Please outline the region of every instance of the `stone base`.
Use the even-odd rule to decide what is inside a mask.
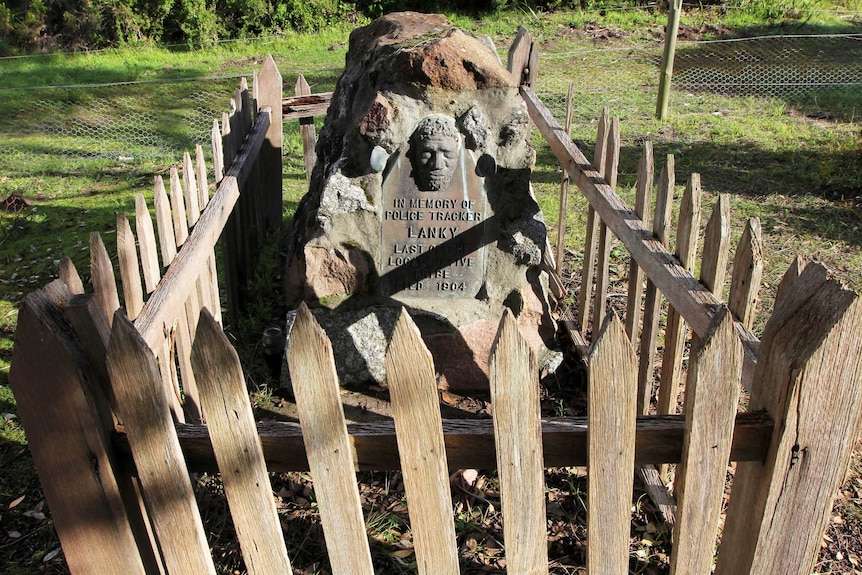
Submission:
[[[400,312],[398,307],[377,306],[350,311],[315,308],[310,311],[324,330],[332,343],[340,385],[353,389],[371,386],[386,387],[385,354]],[[444,332],[440,331],[442,318],[414,310],[413,319],[423,332],[423,339],[432,356],[437,374],[438,389],[460,393],[487,392],[489,388],[489,358],[499,323],[483,320]],[[537,348],[540,369],[551,373],[561,364],[562,352],[549,350],[540,342]],[[288,343],[296,313],[292,311],[287,314],[285,331]],[[281,387],[292,389],[289,371],[286,364],[282,370]],[[525,338],[530,331],[524,330]],[[424,333],[429,330],[437,333]]]

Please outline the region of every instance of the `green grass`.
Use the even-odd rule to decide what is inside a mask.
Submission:
[[[98,230],[113,253],[116,211],[133,212],[135,193],[151,194],[153,174],[165,175],[182,150],[190,149],[195,102],[188,95],[203,88],[219,94],[219,110],[223,110],[237,80],[182,82],[178,79],[244,74],[250,77],[268,52],[274,55],[289,90],[299,71],[306,72],[314,91],[331,90],[344,60],[348,26],[314,34],[229,43],[202,50],[147,47],[82,54],[0,60],[0,138],[0,199],[17,192],[35,200],[34,206],[18,215],[0,212],[0,454],[0,510],[23,493],[26,501],[5,515],[36,531],[21,544],[7,545],[0,537],[0,565],[16,564],[14,573],[40,573],[41,558],[55,546],[50,527],[25,523],[19,512],[34,509],[41,497],[31,459],[24,452],[26,441],[7,382],[20,299],[56,277],[59,258],[69,256],[87,283],[89,232]],[[631,204],[642,141],[653,140],[658,172],[666,154],[675,154],[678,198],[691,172],[703,175],[705,221],[718,193],[730,194],[734,246],[748,217],[761,218],[766,249],[761,319],[767,317],[780,278],[797,253],[822,260],[857,291],[862,291],[862,95],[859,90],[839,90],[801,98],[751,97],[672,91],[669,119],[655,121],[656,65],[666,15],[653,11],[564,11],[536,15],[523,8],[480,19],[451,15],[459,26],[490,35],[503,55],[521,24],[534,34],[541,53],[538,92],[560,120],[564,117],[564,97],[570,81],[576,88],[573,136],[589,158],[593,155],[597,119],[604,105],[621,118],[620,195]],[[723,31],[735,38],[756,33],[862,32],[861,21],[823,10],[833,5],[797,2],[753,3],[744,9],[690,11],[682,18],[683,29],[709,39]],[[104,113],[116,122],[144,116],[151,110],[166,111],[160,143],[140,141],[121,150],[133,160],[120,160],[101,138],[36,128],[98,121],[88,116],[100,102],[121,99],[122,105]],[[267,288],[278,281],[276,269],[260,269],[250,319],[231,328],[260,404],[272,402],[272,383],[259,368],[259,336],[271,318]],[[535,129],[532,142],[538,153],[533,184],[555,244],[560,172],[558,163]],[[289,220],[306,186],[297,124],[285,126],[284,217]],[[578,269],[586,219],[586,201],[573,190],[566,222],[570,269]],[[380,541],[379,554],[402,527],[399,516],[380,510],[372,527]],[[467,531],[489,522],[488,507],[465,509],[457,519]],[[611,263],[619,276],[626,272],[626,253],[616,244]],[[55,89],[49,86],[146,82],[119,87]],[[580,485],[572,479],[573,513],[579,513]],[[482,536],[475,539],[476,554],[493,555]],[[278,244],[274,240],[264,261],[277,260]],[[848,515],[858,514],[858,507],[848,507]],[[652,549],[646,544],[641,549],[647,557]],[[845,6],[859,11],[859,1]]]

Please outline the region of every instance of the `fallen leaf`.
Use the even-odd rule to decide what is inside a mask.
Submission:
[[[46,554],[43,558],[43,563],[46,562],[50,561],[59,555],[61,551],[61,549],[62,548],[58,547]]]
[[[21,503],[26,497],[26,495],[23,495],[10,502],[7,508],[7,510],[11,510],[12,509]]]

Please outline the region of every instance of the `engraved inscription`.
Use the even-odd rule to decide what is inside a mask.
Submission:
[[[453,119],[443,116],[433,116],[421,122],[411,139],[410,148],[402,152],[394,162],[383,183],[382,242],[378,269],[384,294],[414,297],[474,297],[482,285],[484,269],[484,221],[487,213],[483,181],[476,174],[475,163],[470,152],[464,149]],[[417,135],[423,129],[429,130],[431,134]]]

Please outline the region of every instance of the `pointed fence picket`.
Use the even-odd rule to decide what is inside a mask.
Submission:
[[[200,387],[202,406],[207,415],[207,423],[211,433],[214,453],[221,473],[221,477],[246,566],[251,575],[266,575],[276,573],[291,573],[291,567],[281,533],[281,528],[251,407],[239,358],[219,325],[207,310],[202,310],[191,358]]]
[[[628,569],[631,505],[634,475],[636,421],[636,356],[622,324],[614,313],[604,323],[589,353],[589,428],[587,532],[591,542],[602,542],[587,546],[587,568],[592,573],[625,573]]]
[[[662,294],[647,275],[647,281],[643,317],[643,329],[640,340],[640,348],[638,370],[638,413],[645,416],[649,411],[653,391],[654,373],[654,364],[659,331],[659,324],[662,302]],[[653,223],[653,235],[665,247],[670,227],[673,191],[675,181],[674,164],[674,155],[668,155],[659,179]],[[640,311],[635,309],[635,315]]]
[[[705,574],[711,572],[729,458],[729,449],[737,408],[742,362],[742,345],[737,337],[729,311],[724,307],[719,313],[713,328],[693,355],[687,377],[685,410],[686,430],[682,458],[677,470],[676,492],[678,501],[673,550],[671,557],[671,575]]]
[[[302,304],[298,311],[286,352],[310,468],[316,481],[315,490],[333,575],[372,575],[373,570],[355,475],[350,437],[347,432],[331,343],[306,306]]]
[[[409,509],[418,572],[422,575],[458,575],[459,567],[455,527],[451,509],[451,496],[445,446],[433,360],[422,340],[419,330],[405,309],[401,314],[393,332],[392,340],[387,350],[386,361],[390,394],[406,497]]]
[[[547,573],[548,569],[543,452],[541,436],[539,385],[537,364],[532,348],[520,334],[517,322],[510,311],[505,310],[490,355],[490,388],[498,471],[500,483],[507,571],[516,575]]]
[[[676,412],[684,349],[686,341],[686,328],[684,317],[671,305],[667,315],[661,373],[657,410],[658,414],[670,414]],[[676,237],[676,257],[687,270],[693,271],[696,255],[701,216],[701,186],[699,174],[693,173],[690,178],[681,202]]]
[[[303,147],[303,158],[307,181],[310,185],[312,173],[316,160],[315,148],[316,140],[314,121],[313,116],[299,118],[300,131]],[[295,95],[299,97],[311,96],[311,89],[303,75],[299,74],[295,87]]]
[[[654,181],[654,159],[652,141],[646,140],[644,146],[639,164],[636,188],[635,212],[641,219],[642,223],[645,227],[649,220],[650,206]],[[630,265],[626,317],[626,333],[630,339],[635,339],[640,321],[640,312],[643,295],[643,285],[644,275],[636,260],[632,258]]]

